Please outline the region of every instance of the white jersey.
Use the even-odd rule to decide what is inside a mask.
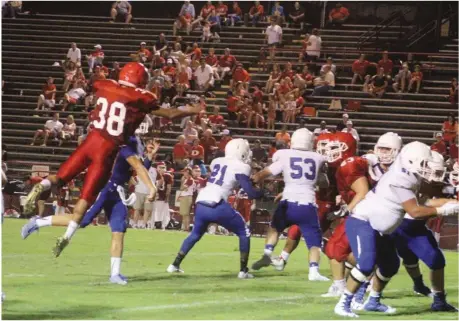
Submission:
[[[199,202],[201,201],[210,203],[214,202],[218,204],[221,200],[226,201],[238,183],[236,176],[239,175],[243,175],[250,176],[251,168],[248,164],[241,162],[240,160],[221,157],[213,160],[210,166],[211,174],[207,182],[207,184],[199,193],[195,202]]]
[[[418,191],[421,179],[409,172],[401,166],[399,156],[385,175],[383,175],[375,188],[366,195],[364,199],[354,209],[352,216],[369,222],[374,229],[384,234],[390,234],[399,226],[403,219],[405,214],[402,203],[411,199],[417,199]]]
[[[276,152],[272,157],[273,162],[269,167],[269,169],[273,175],[283,174],[283,178],[285,185],[282,200],[286,200],[292,202],[297,202],[300,204],[306,204],[310,203],[315,204],[315,189],[317,178],[324,163],[326,161],[324,157],[316,152],[291,149],[284,149]]]

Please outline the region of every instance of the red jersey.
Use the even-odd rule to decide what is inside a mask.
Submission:
[[[218,60],[217,56],[215,55],[208,55],[205,60],[208,65],[213,66],[217,64]]]
[[[349,204],[355,196],[355,192],[351,188],[352,184],[358,179],[362,177],[368,177],[368,169],[369,165],[367,160],[361,157],[349,157],[341,163],[341,164],[336,170],[336,181],[338,190],[343,200],[347,204]]]
[[[157,184],[157,200],[162,201],[166,201],[166,192],[169,186],[172,186],[173,182],[173,178],[172,174],[165,172],[162,176],[164,180],[164,184],[162,186],[158,186]],[[161,175],[157,175],[157,180],[158,182],[161,178]]]
[[[229,56],[222,55],[224,56],[221,56],[218,62],[218,65],[222,67],[226,67],[233,68],[234,66],[237,62],[236,58],[232,55],[227,55]]]
[[[53,84],[45,84],[42,89],[43,93],[44,96],[46,100],[52,99],[56,92],[56,86]],[[53,92],[48,92],[51,91]],[[46,93],[47,92],[49,93]]]
[[[223,125],[225,124],[225,120],[224,120],[223,116],[219,115],[210,115],[208,118],[211,123],[217,125]]]
[[[437,142],[431,145],[431,150],[434,151],[435,151],[443,155],[447,154],[446,153],[446,144],[442,141],[438,142]]]
[[[385,62],[382,58],[378,63],[378,68],[383,68],[385,74],[392,74],[393,64],[392,60],[388,59]]]
[[[204,147],[201,145],[197,145],[199,146],[192,146],[191,149],[191,158],[194,159],[203,159],[204,157]]]
[[[237,104],[239,100],[240,99],[234,96],[232,96],[227,98],[227,110],[230,112],[237,112],[238,110]]]
[[[97,98],[98,96],[96,107],[92,114],[94,116],[93,120],[94,130],[98,131],[105,137],[119,145],[124,144],[130,136],[132,136],[144,119],[146,114],[152,111],[158,109],[156,96],[149,92],[138,88],[124,87],[111,80],[102,80],[94,82],[93,87]]]
[[[263,92],[260,90],[255,90],[252,94],[253,99],[254,103],[262,103],[263,101]]]
[[[338,193],[336,179],[336,169],[332,167],[328,167],[327,175],[328,177],[329,183],[329,187],[325,188],[319,188],[317,192],[316,193],[316,199],[317,201],[330,202],[335,202],[336,197]]]
[[[227,5],[223,4],[216,6],[216,13],[219,15],[226,15],[228,10],[228,9]]]
[[[200,14],[202,18],[207,18],[207,16],[212,12],[210,11],[215,10],[215,7],[213,5],[205,5],[201,10]]]
[[[366,60],[365,59],[362,63],[358,58],[352,65],[352,71],[362,76],[364,76],[366,71],[366,69],[369,64],[370,63]]]

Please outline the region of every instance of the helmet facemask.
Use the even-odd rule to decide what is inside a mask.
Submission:
[[[388,165],[392,164],[395,160],[396,156],[398,155],[398,151],[396,149],[382,146],[376,146],[375,149],[375,154],[378,158],[379,163],[386,165]]]
[[[443,182],[446,172],[446,170],[443,164],[439,164],[438,162],[434,162],[433,160],[425,160],[421,161],[418,167],[417,172],[422,178],[429,182]]]

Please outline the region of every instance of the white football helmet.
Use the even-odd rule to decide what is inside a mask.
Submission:
[[[445,173],[444,162],[443,157],[439,154],[431,155],[433,154],[429,146],[420,142],[416,141],[406,145],[401,151],[400,155],[401,165],[409,172],[417,174],[429,182],[434,181],[439,182],[443,180]]]
[[[291,149],[295,149],[307,151],[311,151],[313,148],[313,133],[306,128],[300,128],[293,133],[291,139]]]
[[[388,132],[380,136],[375,146],[375,154],[378,158],[379,162],[382,164],[389,165],[393,163],[401,148],[402,142],[401,137],[397,134],[392,132]]]
[[[449,177],[449,182],[452,186],[457,187],[459,186],[459,162],[455,162],[455,163],[453,166],[453,170],[450,172]]]
[[[228,142],[225,148],[225,158],[237,159],[247,164],[251,161],[251,152],[249,144],[247,140],[241,138],[237,138],[232,140]]]

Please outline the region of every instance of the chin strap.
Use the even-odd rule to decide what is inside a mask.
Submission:
[[[136,197],[135,193],[130,194],[128,198],[126,199],[125,191],[123,187],[118,185],[117,188],[118,193],[121,199],[123,204],[127,206],[131,206],[135,203],[136,199]]]

